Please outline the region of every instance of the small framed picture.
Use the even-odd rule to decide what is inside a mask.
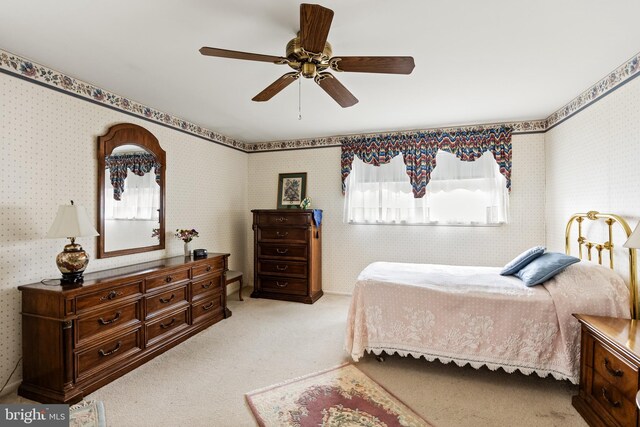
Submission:
[[[300,204],[306,195],[306,181],[307,175],[305,171],[304,173],[289,173],[279,174],[278,185],[278,196],[277,209],[293,209],[300,208]]]

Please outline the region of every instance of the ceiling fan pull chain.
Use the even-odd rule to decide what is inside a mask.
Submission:
[[[299,100],[298,116],[298,120],[302,120],[301,107],[301,83],[302,79],[298,78],[299,86],[299,97],[298,102]]]

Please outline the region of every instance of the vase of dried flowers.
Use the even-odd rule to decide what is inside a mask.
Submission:
[[[190,244],[194,237],[199,237],[199,233],[194,229],[177,229],[175,235],[177,238],[181,239],[184,243],[184,257],[191,257],[191,249]]]

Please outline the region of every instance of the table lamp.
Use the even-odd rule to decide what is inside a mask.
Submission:
[[[76,284],[81,284],[83,281],[83,273],[87,266],[90,258],[80,245],[75,243],[75,239],[78,237],[98,236],[99,234],[91,224],[88,217],[85,209],[81,206],[75,205],[72,200],[70,205],[60,205],[54,222],[46,236],[48,238],[69,238],[71,243],[66,245],[61,253],[57,255],[56,260],[57,265],[62,274],[61,285]]]
[[[623,246],[627,248],[640,248],[640,222],[636,227],[635,229],[624,244]]]

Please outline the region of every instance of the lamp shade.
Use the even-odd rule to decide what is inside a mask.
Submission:
[[[623,246],[627,248],[640,248],[640,222],[636,227],[635,229]]]
[[[99,234],[90,222],[84,207],[76,205],[72,203],[71,205],[60,205],[55,219],[46,237],[49,238],[68,238],[98,236]]]

